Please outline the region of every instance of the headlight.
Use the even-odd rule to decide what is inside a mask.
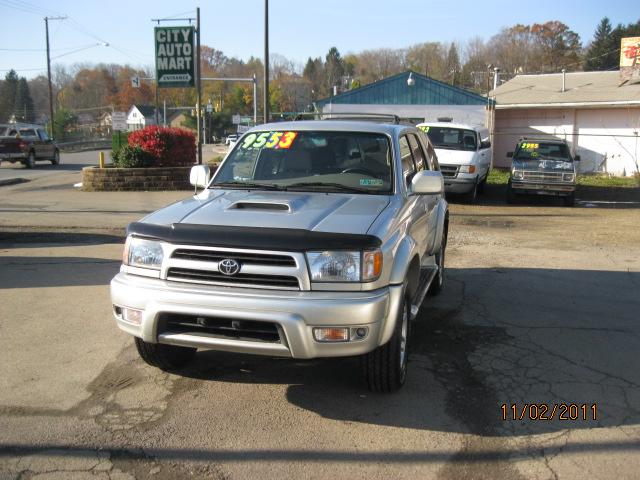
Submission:
[[[459,168],[459,172],[462,173],[471,173],[469,174],[475,173],[476,169],[476,166],[474,165],[461,165]]]
[[[133,237],[128,237],[125,246],[123,257],[123,264],[131,266],[160,270],[163,259],[163,250],[160,242]]]
[[[311,275],[311,280],[315,282],[367,282],[376,280],[380,276],[382,269],[382,252],[378,250],[364,252],[356,251],[352,252],[346,251],[307,252],[307,257]]]
[[[522,171],[514,170],[512,174],[514,180],[522,180],[524,176],[524,172]]]
[[[574,181],[575,177],[575,174],[571,173],[566,173],[564,174],[563,175],[563,181],[567,182],[571,182]]]
[[[318,282],[356,282],[360,281],[360,252],[325,251],[323,252],[308,252],[307,254],[311,275],[311,280]]]

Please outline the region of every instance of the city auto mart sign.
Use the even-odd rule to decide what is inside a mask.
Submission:
[[[166,87],[194,87],[194,66],[195,62],[194,47],[195,27],[155,27],[156,74],[157,86],[161,88]]]

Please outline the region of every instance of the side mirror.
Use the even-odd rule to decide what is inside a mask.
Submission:
[[[202,165],[198,165],[191,168],[190,173],[190,184],[194,186],[196,190],[199,187],[205,188],[208,184],[211,176],[210,169],[208,166]]]
[[[482,149],[486,149],[491,147],[491,142],[488,140],[481,142],[480,147]]]
[[[442,194],[444,191],[444,181],[441,172],[437,171],[420,171],[413,176],[411,183],[411,194]]]
[[[512,158],[513,157],[513,153],[514,153],[512,150],[511,152],[507,152],[507,156],[508,158]]]
[[[574,161],[578,161],[578,163],[581,159],[580,155],[575,155],[574,160]]]

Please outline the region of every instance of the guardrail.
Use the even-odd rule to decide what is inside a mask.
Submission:
[[[96,150],[111,149],[112,145],[111,138],[106,139],[91,139],[81,140],[62,142],[56,143],[62,152],[74,152]]]

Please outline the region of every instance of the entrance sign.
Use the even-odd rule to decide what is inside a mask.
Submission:
[[[156,71],[157,86],[161,88],[170,87],[194,87],[195,50],[194,45],[195,27],[184,26],[186,27],[155,27],[154,34],[155,39]]]

